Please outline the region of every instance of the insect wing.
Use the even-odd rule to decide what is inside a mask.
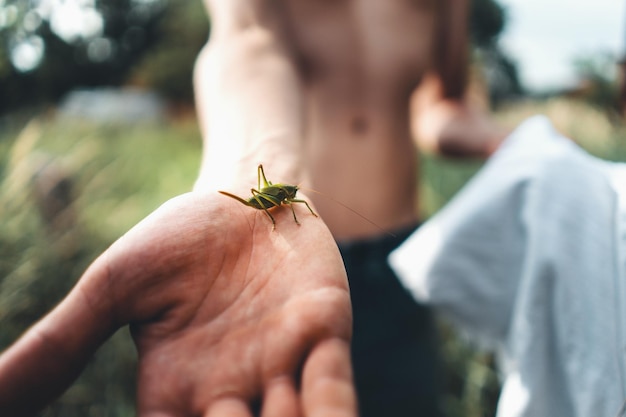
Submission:
[[[260,193],[275,201],[279,204],[285,200],[285,199],[290,197],[288,192],[282,184],[275,184],[261,189]]]
[[[258,167],[258,173],[257,171],[258,179],[258,188],[262,189],[265,188],[269,187],[273,184],[267,180],[264,171],[262,164],[261,163]],[[263,181],[263,188],[261,188],[261,178]]]
[[[248,200],[248,204],[258,209],[268,209],[275,206],[279,206],[281,204],[282,200],[278,197],[266,192],[267,188],[265,188],[261,191],[251,189],[253,196]]]

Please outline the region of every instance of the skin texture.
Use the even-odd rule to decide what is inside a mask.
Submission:
[[[194,193],[181,196],[167,203],[124,236],[95,261],[65,300],[0,357],[0,411],[9,416],[31,415],[64,390],[78,374],[98,345],[122,325],[129,323],[139,353],[138,392],[138,415],[154,417],[210,416],[247,416],[260,410],[264,416],[313,415],[356,416],[349,355],[351,320],[348,288],[340,256],[323,222],[296,206],[301,226],[296,225],[288,208],[273,209],[278,225],[274,233],[265,214],[248,208],[219,195]],[[301,239],[303,229],[311,239]]]

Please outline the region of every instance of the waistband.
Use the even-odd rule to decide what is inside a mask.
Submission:
[[[397,230],[395,230],[389,233],[376,236],[353,240],[337,241],[337,244],[343,256],[350,256],[354,255],[367,256],[386,256],[399,246],[415,231],[420,227],[420,222]]]

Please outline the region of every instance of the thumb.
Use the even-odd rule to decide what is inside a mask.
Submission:
[[[14,416],[31,415],[45,406],[63,393],[81,372],[98,347],[122,325],[116,322],[111,298],[107,296],[107,270],[103,256],[88,269],[65,299],[47,315],[26,332],[21,338],[0,355],[0,414]]]

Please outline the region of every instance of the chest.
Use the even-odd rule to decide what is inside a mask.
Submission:
[[[401,76],[402,72],[417,73],[432,62],[432,48],[435,37],[437,13],[436,1],[430,0],[285,0],[285,10],[288,23],[289,42],[305,73],[315,75],[330,72],[337,74],[347,73],[354,74],[363,73],[370,76]]]

